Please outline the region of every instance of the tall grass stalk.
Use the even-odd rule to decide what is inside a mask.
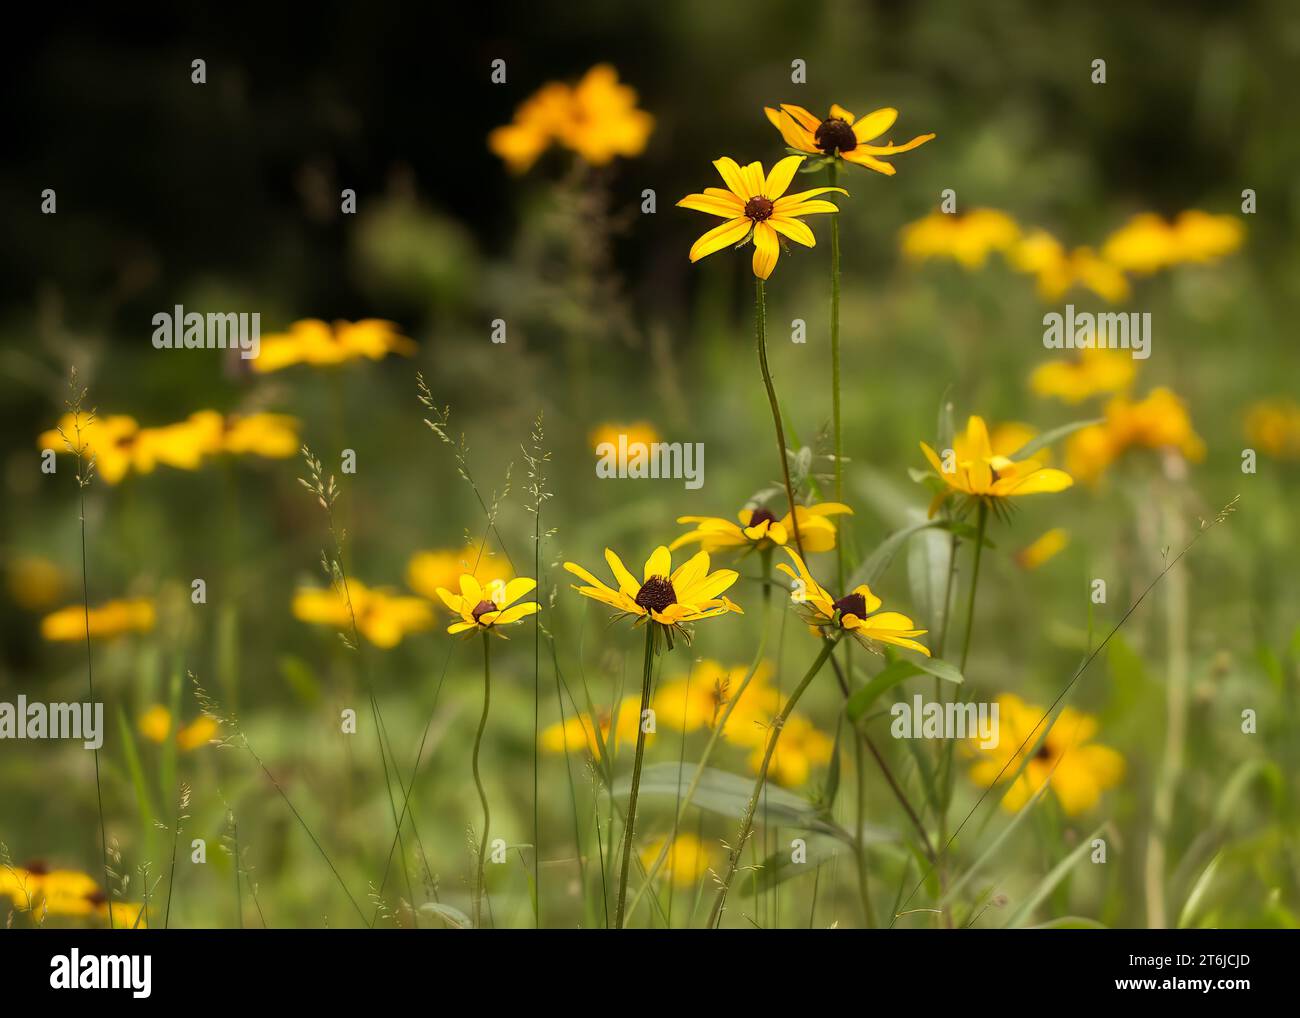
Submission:
[[[803,549],[789,467],[789,460],[780,407],[774,386],[767,357],[765,285],[761,278],[756,278],[756,342],[760,368],[774,422],[782,473],[796,546],[802,559]]]
[[[646,636],[640,704],[637,720],[637,739],[623,839],[623,849],[615,917],[615,928],[624,929],[627,886],[632,860],[635,830],[635,822],[646,735],[644,721],[649,706],[655,655],[656,622],[646,619]]]

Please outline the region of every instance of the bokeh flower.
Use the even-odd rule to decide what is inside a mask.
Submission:
[[[154,602],[147,598],[113,600],[90,608],[88,614],[81,604],[70,605],[45,616],[41,624],[41,635],[45,640],[53,642],[73,642],[86,640],[88,624],[91,638],[112,638],[134,632],[147,632],[153,629],[157,618]]]
[[[1154,213],[1143,213],[1136,215],[1109,236],[1103,244],[1103,256],[1110,262],[1128,271],[1147,274],[1183,263],[1210,263],[1240,249],[1246,230],[1238,217],[1230,215],[1216,215],[1193,209],[1182,212],[1172,223]]]
[[[906,225],[900,233],[901,251],[906,258],[915,262],[944,257],[953,259],[970,271],[982,267],[993,252],[1008,252],[1020,239],[1020,228],[1011,216],[999,210],[988,208],[975,208],[961,213],[945,213],[937,209],[925,217]]]
[[[491,632],[504,639],[501,627],[522,621],[526,617],[539,611],[540,605],[535,601],[515,603],[536,587],[536,580],[529,578],[517,578],[507,581],[497,579],[483,586],[472,574],[466,573],[459,577],[460,594],[456,594],[446,588],[439,588],[437,592],[442,601],[460,619],[449,626],[447,632],[451,634],[474,632]]]
[[[234,455],[254,455],[266,458],[287,458],[297,454],[302,444],[299,434],[300,422],[290,415],[260,412],[246,415],[232,415],[224,419],[221,450]]]
[[[269,373],[302,363],[317,366],[332,366],[363,358],[377,361],[392,353],[407,356],[414,354],[418,348],[414,341],[403,335],[395,323],[380,319],[365,319],[354,322],[338,320],[331,325],[317,318],[295,321],[287,332],[268,335],[261,339],[259,355],[251,361],[254,372]]]
[[[63,570],[53,561],[40,555],[20,554],[8,562],[6,569],[7,588],[15,604],[26,610],[33,611],[45,609],[57,602],[67,588],[68,582]]]
[[[1252,446],[1267,455],[1282,460],[1300,460],[1300,403],[1290,399],[1280,398],[1255,402],[1248,408],[1245,421],[1245,435]]]
[[[1008,787],[1002,798],[1002,807],[1009,812],[1016,812],[1047,783],[1067,816],[1078,816],[1096,807],[1103,792],[1119,783],[1125,771],[1124,759],[1115,749],[1091,742],[1098,729],[1096,718],[1065,706],[1020,775]],[[1010,780],[1032,749],[1043,728],[1034,729],[1044,714],[1042,708],[1027,704],[1017,695],[1005,694],[998,697],[999,717],[997,746],[983,749],[978,737],[972,737],[966,745],[979,758],[970,771],[971,780],[981,788]],[[1023,750],[1018,748],[1029,739]]]
[[[784,787],[797,788],[807,784],[814,769],[823,768],[830,763],[834,750],[834,740],[830,735],[816,728],[808,718],[794,712],[785,721],[781,735],[769,765],[768,776]],[[767,733],[754,725],[751,730],[757,733],[747,763],[751,771],[757,775],[762,765]]]
[[[1088,426],[1070,435],[1066,445],[1066,463],[1069,471],[1080,479],[1092,483],[1096,482],[1108,467],[1130,449],[1141,448],[1174,451],[1193,463],[1204,459],[1205,443],[1194,431],[1185,403],[1168,388],[1158,387],[1141,400],[1134,401],[1125,396],[1117,396],[1108,403],[1102,423]]]
[[[616,711],[596,708],[594,720],[590,713],[584,712],[568,717],[562,722],[556,722],[543,729],[539,735],[539,745],[545,751],[551,753],[586,753],[593,759],[599,759],[601,743],[612,753],[623,743],[636,741],[639,727],[639,696],[627,696],[621,700]],[[647,742],[655,737],[656,732],[646,732]]]
[[[483,586],[511,579],[512,571],[507,560],[492,553],[485,545],[469,545],[458,551],[451,549],[435,549],[416,551],[407,561],[406,580],[410,589],[434,602],[439,600],[438,589],[458,587],[461,575],[469,573]]]
[[[678,523],[695,525],[693,529],[674,540],[669,547],[674,550],[689,543],[698,543],[702,550],[710,552],[726,549],[766,550],[775,547],[783,547],[794,539],[790,512],[779,518],[770,510],[762,506],[742,509],[738,514],[739,525],[723,518],[700,516],[683,516],[678,518]],[[829,551],[836,546],[836,526],[826,517],[842,514],[852,514],[852,508],[839,503],[828,502],[807,506],[798,505],[795,509],[802,546],[805,552]]]
[[[692,887],[709,871],[712,862],[712,853],[709,847],[694,834],[682,830],[673,840],[661,869],[667,879],[677,887]],[[659,837],[646,844],[639,853],[643,864],[647,869],[654,865],[666,841],[666,837]]]
[[[1108,302],[1115,303],[1126,300],[1132,291],[1121,267],[1101,256],[1092,247],[1082,246],[1069,250],[1056,238],[1040,228],[1024,236],[1008,252],[1008,261],[1014,270],[1036,276],[1038,295],[1045,301],[1054,302],[1075,288],[1087,289]]]
[[[293,596],[292,613],[299,621],[346,630],[351,628],[354,614],[357,629],[369,642],[386,650],[397,645],[408,635],[430,628],[435,620],[432,605],[422,598],[399,595],[387,588],[370,588],[359,580],[350,578],[347,582],[347,596],[336,586],[325,588],[299,588]]]
[[[859,118],[838,104],[832,104],[828,117],[821,119],[799,105],[781,104],[779,109],[764,107],[768,119],[781,133],[788,146],[796,151],[832,159],[839,159],[889,175],[896,174],[896,167],[880,157],[894,155],[917,148],[935,137],[933,133],[917,136],[910,141],[897,146],[887,142],[882,145],[870,144],[893,126],[898,116],[898,110],[891,108],[877,109]]]
[[[110,915],[108,899],[94,878],[80,871],[49,868],[40,863],[30,863],[26,868],[0,864],[0,897],[7,897],[16,912],[30,913],[35,923],[42,924],[49,918],[94,918],[106,921]],[[114,928],[145,928],[144,904],[113,901],[111,914]]]
[[[58,453],[82,454],[83,458],[94,457],[96,474],[110,485],[119,483],[134,466],[137,470],[137,452],[140,430],[138,423],[134,418],[124,415],[95,416],[84,413],[67,413],[62,416],[55,428],[42,433],[37,440],[37,448],[54,450]]]
[[[1069,534],[1067,530],[1057,527],[1047,531],[1029,545],[1017,552],[1014,557],[1015,562],[1023,569],[1032,570],[1039,568],[1066,548],[1069,543]]]
[[[673,676],[661,682],[655,694],[654,703],[658,724],[666,730],[686,733],[716,727],[729,704],[733,706],[722,734],[727,740],[751,744],[742,734],[760,719],[766,725],[779,710],[779,692],[771,684],[773,669],[768,662],[760,662],[744,691],[736,696],[749,670],[749,665],[726,666],[715,660],[705,659],[694,663],[688,674]]]
[[[179,728],[175,733],[176,744],[182,751],[189,752],[207,744],[215,738],[219,730],[219,725],[215,720],[207,715],[200,715],[196,720]],[[165,743],[172,734],[173,724],[171,713],[164,705],[153,704],[143,712],[137,722],[138,729],[145,738],[152,742],[159,744]]]
[[[1068,404],[1078,404],[1094,396],[1125,391],[1132,385],[1137,373],[1136,363],[1129,352],[1094,346],[1077,352],[1077,356],[1050,361],[1036,366],[1030,377],[1029,386],[1037,396],[1056,398]]]
[[[837,205],[817,197],[828,192],[849,193],[840,188],[822,187],[785,195],[804,158],[800,156],[791,156],[777,162],[766,176],[760,163],[754,162],[743,168],[726,156],[713,163],[726,185],[726,189],[706,188],[704,192],[689,195],[679,201],[678,206],[720,217],[727,221],[700,237],[690,249],[690,261],[695,262],[726,247],[735,247],[752,240],[754,247],[752,264],[754,275],[763,280],[769,278],[778,260],[780,250],[779,235],[807,247],[815,246],[815,237],[800,217],[812,214],[839,212]]]

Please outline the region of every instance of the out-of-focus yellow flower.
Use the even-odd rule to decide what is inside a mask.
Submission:
[[[1057,492],[1072,486],[1073,480],[1069,474],[1057,469],[1045,467],[1040,459],[1011,460],[1007,455],[994,453],[986,424],[981,417],[973,415],[969,418],[963,441],[955,441],[951,462],[946,464],[926,442],[920,442],[921,449],[945,487],[931,503],[930,516],[934,514],[947,498],[954,494],[964,495],[969,499],[990,502],[1032,494]]]
[[[1047,531],[1029,545],[1016,553],[1015,560],[1018,565],[1027,570],[1037,569],[1066,548],[1069,543],[1069,532],[1062,528],[1054,528]]]
[[[100,417],[83,412],[79,415],[72,413],[64,413],[55,429],[44,432],[37,439],[37,448],[52,449],[61,454],[81,452],[84,460],[93,457],[95,461],[95,473],[110,485],[118,483],[134,467],[139,468],[136,460],[140,428],[135,419],[125,415],[112,415]],[[80,440],[78,451],[78,433]]]
[[[13,601],[21,608],[31,611],[47,608],[58,600],[67,585],[63,571],[53,561],[37,555],[19,555],[9,562],[7,572],[7,585]]]
[[[89,635],[93,638],[113,638],[127,633],[151,631],[155,624],[156,613],[153,601],[147,598],[135,598],[110,601],[89,609]],[[45,616],[41,625],[41,635],[46,640],[56,642],[82,641],[87,636],[87,614],[82,605],[70,605]]]
[[[1300,404],[1292,400],[1279,398],[1257,402],[1247,409],[1245,425],[1246,437],[1253,447],[1274,458],[1286,460],[1300,460]]]
[[[223,415],[215,411],[203,410],[192,414],[184,421],[159,427],[142,429],[137,437],[136,466],[141,473],[151,472],[160,463],[177,469],[197,470],[206,458],[221,450],[224,427]]]
[[[1057,398],[1069,404],[1078,404],[1095,395],[1122,392],[1132,386],[1137,370],[1133,357],[1127,352],[1100,347],[1079,350],[1078,356],[1047,362],[1036,367],[1030,377],[1030,388],[1037,396]]]
[[[396,323],[380,319],[366,319],[355,322],[339,320],[331,325],[319,319],[308,319],[294,322],[288,332],[269,335],[262,338],[258,356],[252,360],[252,368],[259,373],[269,373],[301,363],[317,366],[331,366],[362,358],[379,360],[392,353],[410,357],[418,348],[414,341],[401,334]]]
[[[705,659],[696,663],[688,675],[673,677],[661,683],[655,694],[654,705],[658,725],[669,731],[688,732],[715,727],[729,703],[736,701],[722,735],[729,740],[751,745],[751,741],[742,733],[761,717],[766,724],[779,710],[779,693],[770,685],[772,666],[762,661],[737,701],[737,693],[749,669],[748,665],[725,666],[714,660]]]
[[[838,104],[832,104],[828,117],[820,119],[803,107],[791,104],[781,104],[779,109],[766,107],[764,111],[768,119],[781,133],[788,146],[798,151],[832,159],[839,159],[874,170],[885,175],[894,175],[897,168],[880,157],[894,155],[917,148],[935,137],[933,133],[918,136],[906,143],[896,146],[888,142],[882,145],[869,144],[891,128],[897,119],[898,111],[892,108],[877,109],[859,118]]]
[[[1143,213],[1136,215],[1108,237],[1103,246],[1104,257],[1113,264],[1132,272],[1147,274],[1182,263],[1209,263],[1237,251],[1244,240],[1245,228],[1237,217],[1229,215],[1214,215],[1198,210],[1186,210],[1171,223],[1154,213]]]
[[[679,832],[670,847],[661,869],[666,879],[679,888],[694,886],[708,871],[712,863],[712,854],[708,846],[690,832]],[[648,869],[653,866],[667,838],[660,837],[648,843],[639,853],[644,866]]]
[[[415,592],[436,602],[438,588],[458,586],[460,575],[470,573],[484,587],[496,581],[505,581],[511,578],[512,572],[506,559],[493,555],[485,546],[468,546],[460,551],[445,549],[424,550],[414,553],[408,561],[406,575],[407,584]]]
[[[713,552],[723,549],[740,548],[764,550],[783,546],[794,541],[793,521],[789,512],[779,519],[766,507],[742,509],[738,514],[739,525],[723,518],[699,516],[681,516],[676,522],[695,524],[695,528],[676,539],[669,547],[674,550],[688,543],[698,542],[702,550]],[[830,502],[807,506],[795,506],[802,547],[805,552],[828,551],[836,546],[836,526],[826,517],[842,514],[852,514],[852,509],[846,505]]]
[[[920,261],[942,257],[952,258],[965,268],[972,270],[983,266],[992,252],[1009,252],[1020,238],[1020,228],[1014,219],[1003,211],[986,208],[976,208],[964,213],[946,213],[936,210],[925,217],[905,226],[900,233],[902,253],[911,261]]]
[[[254,413],[247,415],[232,415],[225,420],[222,450],[233,455],[255,455],[266,458],[287,458],[297,454],[302,445],[299,435],[300,423],[297,418],[287,415],[271,413]]]
[[[767,175],[758,161],[742,167],[726,156],[713,163],[727,188],[706,188],[703,193],[690,194],[679,201],[678,206],[720,217],[726,221],[697,238],[688,255],[692,263],[725,248],[735,247],[752,239],[754,248],[752,266],[754,275],[763,281],[769,278],[779,258],[781,236],[809,248],[815,246],[815,237],[801,218],[811,214],[839,212],[837,205],[816,196],[831,192],[848,195],[842,188],[821,187],[787,195],[787,191],[805,157],[790,156],[777,162]]]
[[[634,88],[620,82],[615,68],[607,64],[593,66],[573,87],[561,82],[547,83],[518,107],[510,124],[494,129],[488,136],[489,149],[504,160],[514,173],[525,173],[551,145],[557,143],[575,152],[583,161],[593,166],[607,165],[616,157],[635,157],[643,152],[654,127],[654,117],[637,107],[638,97]]]
[[[292,612],[299,621],[347,630],[351,628],[354,613],[358,631],[374,645],[386,649],[396,646],[407,635],[430,628],[435,620],[432,605],[422,598],[397,595],[387,588],[370,588],[358,580],[350,578],[347,582],[348,598],[337,588],[298,588],[293,597]]]
[[[598,453],[602,445],[611,445],[618,449],[621,439],[625,437],[626,445],[630,447],[637,444],[652,445],[662,440],[661,436],[652,423],[642,421],[624,424],[613,422],[603,422],[590,431],[588,438],[591,449]]]
[[[111,914],[113,929],[144,929],[148,927],[144,903],[134,903],[114,901],[112,905]],[[109,917],[110,912],[106,899],[96,902],[95,915],[102,920],[107,921]]]
[[[195,721],[181,727],[176,734],[177,745],[183,751],[191,751],[210,742],[218,734],[219,726],[215,720],[206,715],[201,715]],[[172,719],[170,711],[164,706],[156,704],[148,708],[139,718],[138,725],[140,732],[150,741],[160,744],[166,742],[172,731]]]
[[[94,879],[83,873],[71,870],[50,870],[41,872],[38,866],[29,869],[29,874],[35,877],[35,893],[32,897],[32,912],[39,923],[49,916],[89,916],[95,914],[100,902],[104,900],[103,893]]]
[[[598,708],[594,722],[591,715],[585,712],[575,716],[567,717],[563,723],[555,723],[542,730],[539,736],[539,744],[544,751],[551,753],[586,753],[594,759],[599,757],[599,748],[602,741],[608,751],[613,752],[622,744],[636,742],[639,727],[640,699],[639,695],[625,697],[619,704],[616,719],[610,710]],[[646,732],[647,744],[655,737],[660,723],[657,718],[655,732]]]
[[[1066,446],[1067,466],[1072,474],[1091,483],[1097,481],[1106,468],[1132,447],[1174,450],[1190,461],[1197,462],[1205,457],[1204,441],[1193,430],[1189,413],[1183,401],[1167,388],[1160,387],[1153,390],[1144,398],[1135,402],[1124,396],[1116,397],[1106,406],[1104,422],[1081,429],[1070,436]]]
[[[465,573],[459,577],[459,595],[445,588],[439,588],[437,592],[442,601],[460,619],[449,626],[448,633],[455,634],[477,631],[490,631],[504,639],[499,628],[518,622],[540,610],[540,605],[535,601],[516,604],[519,599],[532,591],[536,586],[536,581],[530,578],[516,578],[509,581],[495,580],[483,586],[472,574]]]
[[[831,762],[834,746],[832,737],[818,729],[804,716],[794,713],[786,721],[769,766],[768,776],[784,787],[797,788],[807,783],[813,769],[824,767]],[[767,733],[762,733],[763,744],[754,747],[748,759],[748,766],[754,774],[760,773],[764,757]]]
[[[1056,301],[1075,287],[1086,288],[1108,302],[1116,303],[1127,299],[1132,291],[1120,267],[1085,246],[1068,251],[1059,240],[1042,230],[1035,230],[1027,235],[1011,248],[1007,258],[1015,270],[1036,276],[1039,296],[1046,301]]]
[[[166,741],[171,732],[172,722],[170,711],[162,705],[156,704],[151,706],[142,713],[138,721],[138,728],[142,735],[150,741],[161,744]]]
[[[15,910],[21,912],[30,911],[39,896],[41,871],[33,872],[26,868],[4,864],[0,864],[0,896],[9,900]]]
[[[1076,816],[1095,808],[1104,791],[1117,785],[1124,775],[1124,758],[1112,748],[1091,742],[1097,731],[1096,718],[1066,706],[1019,777],[1013,782],[1003,796],[1002,807],[1009,812],[1017,812],[1045,783],[1049,783],[1064,812],[1069,816]],[[998,744],[990,749],[981,748],[978,737],[973,737],[967,744],[979,758],[970,771],[971,781],[982,787],[990,787],[999,780],[1009,781],[1043,729],[1035,727],[1044,712],[1040,707],[1029,705],[1013,694],[1004,694],[997,699],[999,707]],[[1022,752],[1019,748],[1028,737],[1029,741]]]

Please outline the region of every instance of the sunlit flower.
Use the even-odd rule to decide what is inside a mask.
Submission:
[[[133,632],[148,632],[155,626],[156,613],[153,601],[145,597],[110,601],[89,609],[89,635],[93,638],[111,638]],[[87,635],[87,613],[80,604],[68,606],[46,616],[41,622],[41,635],[46,640],[56,642],[83,641]]]
[[[1048,783],[1067,816],[1077,816],[1096,807],[1104,791],[1118,784],[1126,770],[1123,757],[1112,748],[1091,742],[1097,731],[1096,718],[1066,706],[1062,711],[1019,777],[1009,786],[1002,799],[1003,809],[1016,813],[1044,783]],[[999,780],[1009,782],[1042,732],[1043,726],[1035,729],[1044,712],[1040,707],[1029,705],[1013,694],[1002,694],[997,701],[999,708],[998,744],[985,750],[975,736],[967,744],[979,758],[970,771],[971,781],[982,787],[989,787]],[[1023,750],[1018,749],[1028,739]]]
[[[773,673],[771,665],[765,662],[760,664],[742,693],[736,696],[749,670],[749,665],[725,666],[714,660],[705,659],[694,663],[688,674],[671,678],[661,682],[655,694],[654,703],[658,724],[668,731],[687,732],[716,727],[729,704],[734,704],[722,735],[730,741],[742,741],[744,732],[759,718],[768,723],[779,710],[779,692],[769,684]]]
[[[1068,404],[1078,404],[1096,395],[1122,392],[1129,388],[1136,376],[1136,364],[1130,353],[1101,347],[1092,347],[1079,351],[1077,356],[1047,362],[1036,367],[1030,377],[1030,388],[1037,396],[1057,398]]]
[[[947,499],[955,494],[965,496],[968,501],[984,501],[993,506],[1000,504],[1000,500],[1032,494],[1061,491],[1074,484],[1070,475],[1061,470],[1045,467],[1040,459],[1013,460],[1006,455],[996,454],[992,449],[986,424],[981,417],[973,415],[969,418],[963,440],[943,459],[925,442],[920,443],[922,451],[945,486],[930,504],[931,517]]]
[[[370,588],[358,580],[349,578],[347,582],[347,597],[339,587],[323,588],[299,588],[293,596],[292,614],[302,622],[331,626],[341,630],[350,630],[354,612],[357,630],[373,644],[386,649],[396,646],[407,635],[430,628],[435,620],[432,605],[422,598],[397,595],[387,588]]]
[[[35,878],[29,885],[29,890],[36,892],[31,895],[31,909],[37,922],[42,922],[48,916],[66,917],[89,916],[95,914],[98,906],[104,899],[103,893],[95,880],[86,874],[72,870],[46,870],[36,864],[28,867],[29,878]]]
[[[1122,269],[1087,246],[1067,250],[1061,242],[1043,230],[1035,230],[1024,237],[1008,251],[1008,261],[1015,270],[1036,276],[1039,297],[1050,303],[1057,300],[1076,287],[1087,289],[1108,302],[1115,303],[1128,299],[1131,289]]]
[[[7,568],[7,586],[14,603],[26,610],[33,611],[47,608],[58,600],[68,585],[63,570],[53,561],[38,555],[18,555],[9,562]]]
[[[699,516],[681,516],[676,522],[695,524],[695,528],[676,539],[669,547],[674,550],[688,543],[698,542],[703,551],[715,552],[722,549],[739,548],[763,550],[786,545],[794,540],[793,523],[790,512],[779,518],[770,510],[764,507],[742,509],[738,514],[739,525],[723,518]],[[852,514],[852,509],[846,505],[828,502],[809,506],[795,506],[801,543],[805,552],[827,551],[835,547],[836,527],[827,517],[842,514]]]
[[[37,899],[40,889],[41,869],[34,872],[26,868],[0,863],[0,896],[9,900],[15,910],[21,912],[30,911]]]
[[[914,638],[928,631],[916,628],[910,617],[894,611],[878,611],[882,603],[866,584],[859,585],[838,600],[814,580],[800,556],[787,546],[785,551],[794,564],[778,563],[776,568],[793,579],[792,601],[806,622],[821,631],[840,631],[848,634],[870,649],[878,649],[875,644],[885,643],[900,646],[930,656],[930,651]]]
[[[632,616],[637,626],[649,623],[656,624],[671,649],[675,635],[682,635],[689,644],[691,633],[686,627],[695,622],[733,612],[742,613],[740,608],[723,594],[738,580],[738,573],[728,568],[709,573],[710,558],[707,552],[701,551],[673,571],[671,563],[671,553],[667,547],[659,546],[646,561],[641,582],[636,580],[612,550],[605,549],[605,557],[618,585],[616,589],[609,587],[580,565],[570,562],[564,564],[565,569],[582,579],[585,585],[574,587],[578,592],[613,607],[619,617]]]
[[[292,416],[272,413],[255,413],[247,415],[231,415],[224,420],[221,451],[236,455],[255,455],[266,458],[287,458],[297,454],[302,444],[299,434],[300,422]]]
[[[834,753],[834,741],[831,736],[815,727],[809,719],[795,712],[785,722],[779,742],[769,764],[768,776],[784,787],[797,788],[807,784],[813,769],[828,766]],[[755,727],[760,739],[752,750],[748,760],[749,769],[757,775],[762,767],[768,733]]]
[[[134,903],[114,901],[111,910],[112,924],[114,929],[148,929],[145,907],[143,903]],[[107,901],[101,894],[99,899],[95,904],[95,915],[102,920],[107,921],[110,914]]]
[[[459,577],[460,594],[455,594],[445,588],[439,588],[437,592],[443,603],[461,619],[451,624],[447,631],[452,634],[474,631],[489,631],[505,639],[499,628],[516,623],[540,610],[540,605],[535,601],[514,603],[536,588],[536,580],[529,578],[517,578],[507,581],[496,579],[483,586],[473,575],[466,573]]]
[[[1001,211],[988,208],[975,208],[963,213],[947,213],[937,210],[903,228],[900,235],[902,252],[908,260],[919,261],[942,257],[952,258],[967,269],[975,269],[984,265],[991,253],[1009,251],[1020,237],[1020,228],[1012,217]]]
[[[896,174],[896,167],[879,157],[894,155],[914,149],[934,138],[934,133],[917,136],[907,143],[897,146],[887,142],[881,146],[871,144],[893,126],[898,116],[898,110],[891,108],[879,108],[859,118],[837,104],[832,104],[828,117],[820,119],[803,107],[791,104],[782,104],[778,110],[767,106],[764,111],[768,119],[781,133],[788,146],[796,151],[832,159],[836,158],[889,175]]]
[[[621,701],[616,712],[598,708],[594,723],[591,715],[585,712],[566,718],[563,723],[557,722],[543,729],[539,736],[539,745],[545,751],[551,753],[586,753],[594,759],[599,759],[601,742],[612,753],[622,744],[636,741],[638,735],[640,702],[639,696],[628,696]],[[647,743],[654,739],[656,732],[646,732]]]
[[[317,366],[331,366],[362,358],[379,360],[392,353],[410,357],[418,348],[414,341],[402,335],[394,322],[378,319],[366,319],[354,322],[340,320],[330,324],[318,319],[308,319],[294,322],[288,332],[268,335],[261,339],[259,355],[251,361],[253,369],[260,373],[269,373],[301,363]]]
[[[64,414],[55,429],[44,432],[37,439],[38,448],[55,450],[58,454],[82,452],[83,459],[94,458],[96,475],[111,485],[120,482],[132,468],[139,469],[136,459],[140,428],[135,419],[125,415],[93,416],[84,412],[79,415],[72,413]],[[80,434],[80,450],[76,449]]]
[[[406,573],[407,584],[415,592],[433,601],[439,601],[438,588],[456,588],[462,575],[469,573],[484,587],[496,581],[510,580],[513,573],[505,559],[494,554],[484,545],[470,545],[458,551],[450,549],[425,550],[414,553],[408,561]]]
[[[218,722],[206,715],[200,715],[196,720],[187,725],[183,725],[176,733],[176,743],[181,750],[188,752],[207,744],[216,737],[219,729]],[[142,713],[138,721],[138,727],[142,735],[150,741],[161,744],[166,742],[172,731],[172,717],[170,711],[162,705],[156,704],[151,706]]]
[[[990,450],[994,456],[1014,457],[1016,453],[1036,437],[1038,431],[1030,425],[1022,422],[1002,422],[992,426],[988,431]],[[970,436],[965,432],[959,432],[953,436],[953,448],[958,460],[968,459],[978,454],[977,448],[971,445]],[[1046,458],[1046,453],[1035,453],[1036,458],[1042,460]]]
[[[1253,447],[1272,457],[1285,460],[1300,460],[1300,404],[1291,399],[1279,399],[1258,401],[1250,406],[1246,414],[1245,429],[1246,437]]]
[[[693,834],[681,831],[673,840],[661,869],[665,877],[677,887],[693,887],[708,872],[712,862],[712,853],[709,847]],[[639,853],[644,866],[648,869],[656,862],[667,838],[660,837],[646,844]]]
[[[760,163],[754,162],[743,168],[726,156],[713,163],[727,188],[706,188],[704,192],[689,195],[678,202],[678,206],[720,217],[727,221],[701,236],[690,249],[690,261],[695,262],[726,247],[734,247],[753,240],[753,272],[760,280],[769,278],[776,265],[780,250],[779,236],[809,247],[815,246],[815,237],[800,217],[812,214],[838,212],[838,206],[816,197],[832,191],[847,195],[842,188],[820,187],[789,195],[785,193],[803,161],[804,156],[791,156],[777,162],[766,176]]]
[[[1027,570],[1037,569],[1066,548],[1069,543],[1069,532],[1062,528],[1054,528],[1047,531],[1029,545],[1018,552],[1014,557],[1017,564]]]
[[[615,465],[621,469],[626,469],[631,457],[629,451],[641,445],[648,448],[661,441],[661,436],[652,423],[642,421],[624,424],[615,422],[602,422],[590,431],[588,439],[591,450],[599,455],[605,455],[605,449],[612,449],[616,455]]]
[[[1169,389],[1159,386],[1141,400],[1133,401],[1124,396],[1116,397],[1107,405],[1103,422],[1082,429],[1069,436],[1066,447],[1067,466],[1074,475],[1085,481],[1095,482],[1106,468],[1132,447],[1174,451],[1192,462],[1203,460],[1205,453],[1204,441],[1195,433],[1185,403]]]
[[[634,157],[643,152],[654,127],[654,117],[637,107],[638,96],[633,88],[619,81],[616,69],[606,63],[593,66],[574,87],[560,82],[547,83],[518,107],[510,124],[494,129],[488,139],[489,149],[504,160],[514,173],[526,172],[553,143],[571,150],[591,166],[604,166],[617,157]]]
[[[1240,220],[1233,215],[1214,215],[1198,210],[1183,211],[1172,223],[1153,213],[1143,213],[1136,215],[1108,237],[1103,246],[1103,255],[1109,262],[1132,272],[1147,274],[1182,263],[1209,263],[1236,251],[1244,241],[1245,229]]]

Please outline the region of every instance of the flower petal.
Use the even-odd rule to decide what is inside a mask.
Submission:
[[[755,223],[754,236],[753,272],[757,278],[765,280],[770,277],[776,265],[779,255],[779,245],[776,232],[768,222]]]
[[[655,576],[668,577],[671,572],[671,554],[666,546],[658,546],[647,560],[644,569],[644,580],[648,580]]]
[[[745,184],[741,169],[735,161],[728,157],[722,157],[712,162],[730,191],[734,194],[743,202],[747,200],[754,195],[746,192]]]
[[[805,224],[797,219],[780,216],[773,216],[767,221],[773,230],[793,241],[807,247],[814,247],[816,243],[815,238],[810,228]]]
[[[717,226],[698,238],[690,250],[689,257],[691,262],[695,262],[725,247],[733,246],[743,240],[750,229],[751,221],[747,218],[742,216]]]
[[[868,142],[878,137],[890,128],[894,123],[899,115],[897,109],[885,107],[871,112],[865,115],[853,125],[853,132],[859,142]]]
[[[803,156],[792,155],[778,161],[767,175],[761,193],[770,200],[774,201],[785,193],[805,159]]]

